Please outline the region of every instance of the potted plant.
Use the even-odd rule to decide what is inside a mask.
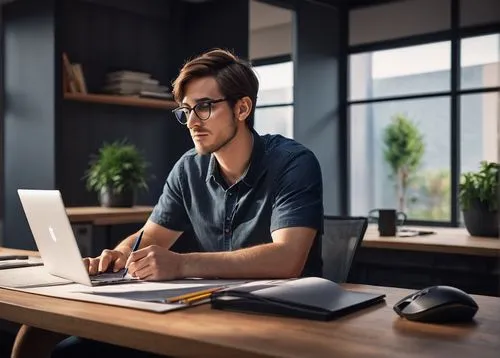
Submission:
[[[148,189],[146,178],[146,170],[149,165],[136,147],[125,140],[109,143],[104,143],[99,150],[98,155],[93,155],[89,164],[89,168],[85,171],[86,186],[89,191],[94,191],[98,193],[101,206],[110,207],[130,207],[134,205],[136,193],[138,189]]]
[[[383,140],[385,146],[384,151],[384,157],[391,169],[391,176],[396,180],[396,189],[398,200],[398,210],[402,212],[406,212],[406,198],[408,186],[420,167],[425,150],[425,145],[423,137],[415,123],[402,114],[396,114],[392,119],[391,123],[384,129]]]
[[[495,237],[498,238],[499,232],[499,219],[498,210],[499,192],[498,188],[499,182],[499,172],[500,164],[492,162],[481,161],[479,171],[462,173],[459,187],[459,200],[463,215],[465,225],[469,233],[473,236]]]

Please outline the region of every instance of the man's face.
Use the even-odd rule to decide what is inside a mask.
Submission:
[[[212,77],[205,77],[190,81],[185,88],[185,95],[183,99],[182,106],[193,108],[198,104],[197,110],[200,115],[201,119],[198,116],[195,111],[191,111],[188,118],[187,125],[193,140],[196,149],[199,154],[209,154],[220,150],[236,136],[238,129],[238,124],[232,109],[227,101],[222,101],[206,105],[207,101],[219,100],[224,98],[220,91],[216,80]],[[202,118],[208,115],[208,118]]]

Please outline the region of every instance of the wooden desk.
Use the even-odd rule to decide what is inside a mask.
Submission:
[[[349,282],[372,285],[383,286],[403,287],[411,289],[418,289],[434,285],[444,284],[458,287],[467,292],[484,295],[495,296],[500,296],[500,240],[495,238],[471,237],[465,229],[457,228],[421,228],[425,230],[434,230],[436,234],[426,236],[404,237],[380,237],[378,232],[377,225],[369,225],[361,246],[358,250],[349,275]]]
[[[71,223],[90,223],[94,225],[109,225],[135,223],[143,223],[148,219],[154,207],[149,206],[136,206],[129,208],[108,208],[95,206],[97,207],[69,207],[65,209]]]
[[[431,230],[436,232],[436,234],[422,236],[408,237],[380,237],[378,232],[377,225],[370,224],[362,243],[363,247],[386,249],[405,250],[433,252],[472,255],[481,256],[500,257],[500,239],[494,238],[476,237],[470,236],[466,229],[462,228],[420,228],[424,230]]]
[[[34,256],[39,257],[39,252],[37,251],[31,251],[27,250],[15,249],[0,247],[0,255],[23,255]]]
[[[414,291],[403,289],[361,285],[345,284],[345,288],[373,292],[381,292],[387,295],[386,302],[329,322],[322,322],[265,315],[258,315],[212,310],[208,305],[162,314],[91,303],[61,299],[4,289],[0,289],[0,318],[38,328],[47,338],[47,331],[80,336],[171,356],[212,357],[378,357],[422,358],[429,357],[497,357],[500,349],[500,298],[484,296],[473,296],[480,308],[472,324],[441,325],[410,322],[398,317],[392,309],[395,302]],[[38,351],[39,357],[44,355]]]
[[[146,222],[153,210],[153,206],[137,206],[126,208],[110,208],[95,206],[91,207],[70,207],[66,208],[67,215],[73,227],[80,226],[77,231],[77,240],[82,248],[82,255],[87,256],[95,256],[100,254],[103,249],[114,247],[117,240],[123,240],[122,234],[114,238],[112,229],[114,225],[127,224],[142,224]],[[125,234],[128,235],[133,232]]]
[[[0,317],[9,320],[52,331],[95,339],[172,356],[213,357],[396,357],[406,358],[413,357],[497,357],[500,346],[500,298],[474,296],[480,307],[474,324],[451,325],[445,326],[411,322],[401,319],[392,311],[394,302],[411,292],[403,289],[350,285],[345,286],[350,288],[388,294],[386,303],[350,315],[334,321],[326,322],[228,312],[213,310],[207,305],[165,314],[160,314],[96,304],[59,299],[0,289]]]

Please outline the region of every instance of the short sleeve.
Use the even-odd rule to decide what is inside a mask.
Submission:
[[[310,227],[322,232],[323,214],[323,196],[322,175],[319,163],[315,156],[311,151],[307,150],[297,154],[292,154],[277,178],[275,196],[271,218],[271,232],[281,228],[290,227]]]
[[[184,205],[182,180],[184,176],[183,173],[184,168],[183,161],[184,157],[181,157],[176,163],[170,172],[167,178],[161,195],[150,216],[149,220],[157,224],[172,230],[179,231],[185,231],[189,226],[189,219]]]

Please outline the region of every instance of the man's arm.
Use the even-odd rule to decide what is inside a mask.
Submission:
[[[182,185],[180,181],[181,173],[183,170],[183,157],[178,160],[169,174],[165,183],[163,191],[148,220],[139,232],[134,233],[126,238],[116,246],[114,250],[103,250],[102,254],[98,257],[92,258],[84,258],[84,263],[91,275],[108,270],[111,264],[114,271],[117,271],[123,268],[131,254],[134,243],[141,230],[145,230],[139,247],[143,248],[150,246],[166,248],[167,250],[176,241],[185,229],[188,222],[187,214],[183,205],[182,192]]]
[[[316,233],[316,229],[301,227],[290,227],[274,231],[272,235],[273,242],[230,252],[196,253],[179,254],[170,251],[166,248],[154,245],[145,248],[131,253],[129,260],[129,273],[141,279],[150,280],[166,280],[190,277],[211,278],[290,278],[300,276]]]
[[[182,234],[182,231],[176,231],[169,229],[157,224],[150,220],[148,220],[144,226],[137,232],[129,236],[118,244],[115,249],[124,253],[128,256],[131,252],[135,241],[140,232],[144,230],[144,232],[139,249],[152,245],[156,245],[169,249]]]
[[[300,227],[292,227],[275,230],[272,235],[273,242],[230,252],[198,253],[181,254],[180,277],[224,278],[288,278],[300,276],[316,233],[315,229]]]
[[[157,224],[150,220],[148,220],[141,230],[133,234],[129,236],[117,245],[114,250],[105,249],[98,258],[85,258],[84,263],[91,275],[101,272],[106,272],[112,263],[113,270],[116,271],[126,266],[126,262],[132,251],[132,247],[140,231],[145,230],[141,241],[140,248],[143,248],[152,245],[157,245],[164,248],[169,249],[182,233],[182,232],[171,230]]]

